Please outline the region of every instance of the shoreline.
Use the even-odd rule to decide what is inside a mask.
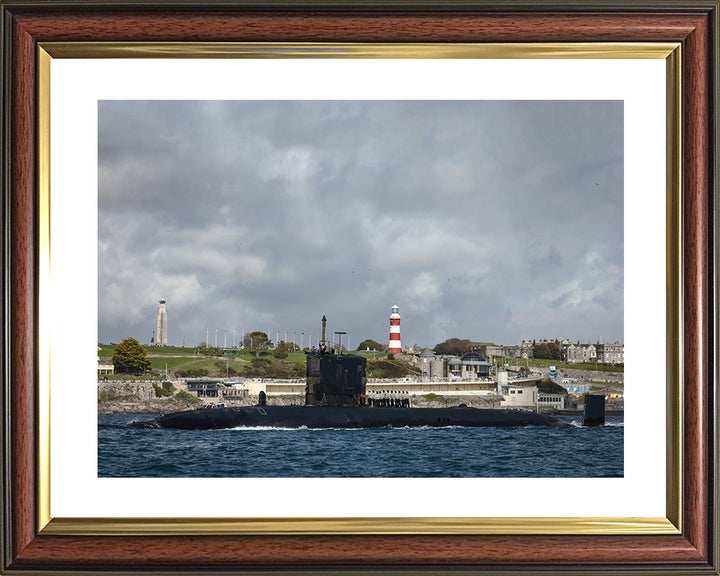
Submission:
[[[201,399],[187,392],[184,383],[175,382],[166,387],[156,381],[112,380],[114,381],[98,381],[97,386],[97,414],[164,414],[189,410],[216,403],[214,398]],[[429,400],[421,395],[411,397],[411,407],[422,408],[443,408],[462,404],[479,409],[495,408],[500,409],[514,409],[489,403],[487,398],[480,396],[465,396],[460,394]],[[304,400],[301,394],[288,395],[267,396],[267,404],[272,405],[304,405]],[[253,406],[259,403],[257,396],[248,396],[242,399],[225,401],[226,406]],[[565,409],[563,410],[543,410],[542,413],[553,415],[582,415],[582,409]],[[606,411],[606,415],[624,415],[624,410],[613,410],[610,406]]]

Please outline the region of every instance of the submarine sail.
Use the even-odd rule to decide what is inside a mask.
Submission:
[[[326,329],[326,316],[322,317],[322,334],[319,349],[308,354],[306,361],[306,381],[305,406],[342,407],[357,407],[362,405],[365,397],[366,387],[366,359],[360,356],[328,353],[325,335]]]

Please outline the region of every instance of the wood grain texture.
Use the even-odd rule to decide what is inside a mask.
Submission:
[[[695,15],[685,15],[669,18],[660,14],[646,14],[641,18],[628,14],[582,15],[542,14],[516,15],[501,14],[481,15],[375,15],[251,14],[215,13],[200,15],[186,14],[153,16],[145,14],[115,14],[40,16],[34,15],[18,16],[19,25],[28,28],[37,40],[74,41],[90,40],[239,41],[311,41],[326,42],[337,41],[378,42],[470,42],[537,41],[653,41],[684,38],[696,28],[700,19]],[[111,18],[113,25],[107,26]]]
[[[205,570],[272,569],[443,569],[464,570],[503,566],[503,572],[527,572],[528,567],[595,572],[616,568],[710,573],[708,542],[711,536],[708,437],[710,426],[708,355],[709,281],[708,261],[711,193],[714,180],[711,140],[712,68],[717,49],[711,47],[711,14],[709,10],[615,11],[579,13],[509,13],[408,11],[403,13],[305,11],[209,10],[136,9],[118,10],[97,6],[92,10],[68,8],[54,12],[35,5],[8,12],[13,21],[13,72],[12,263],[12,487],[12,568],[19,571],[42,570],[179,569]],[[683,340],[685,399],[683,536],[566,537],[534,536],[465,536],[125,537],[84,537],[36,536],[35,524],[34,421],[36,295],[35,272],[35,43],[39,41],[79,41],[83,40],[444,42],[559,41],[683,41],[683,167],[684,317]]]
[[[88,569],[101,566],[107,568],[121,564],[123,559],[129,558],[144,565],[168,567],[175,564],[210,567],[218,570],[232,565],[254,567],[271,564],[316,565],[341,564],[347,566],[396,565],[413,566],[438,564],[537,563],[553,564],[590,562],[620,564],[642,562],[701,562],[702,556],[680,536],[606,537],[533,537],[408,536],[372,536],[354,537],[332,536],[296,536],[292,537],[154,537],[86,538],[50,537],[37,546],[30,546],[24,553],[20,564],[39,568],[57,566],[68,559],[68,549],[72,550],[72,565]]]
[[[17,64],[12,80],[12,92],[14,116],[14,138],[12,142],[13,165],[11,169],[12,190],[10,263],[11,317],[11,355],[12,417],[11,440],[13,507],[13,548],[16,555],[35,538],[35,399],[34,395],[35,371],[35,253],[36,247],[35,204],[35,109],[34,43],[31,35],[21,33],[15,36],[13,46]]]
[[[708,323],[711,317],[708,308],[708,272],[706,267],[708,250],[708,221],[711,192],[707,175],[713,160],[708,156],[709,100],[707,82],[709,71],[706,66],[708,45],[707,24],[700,21],[696,30],[687,37],[684,47],[688,55],[683,61],[684,84],[691,88],[683,91],[683,120],[684,130],[683,165],[684,169],[683,196],[684,287],[686,318],[684,330],[684,382],[688,384],[685,406],[684,466],[685,497],[684,506],[685,536],[703,554],[707,554],[708,546],[708,436],[712,428],[709,420],[708,393]]]

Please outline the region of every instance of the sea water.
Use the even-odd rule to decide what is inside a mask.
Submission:
[[[574,477],[622,477],[624,469],[623,435],[624,423],[622,416],[607,416],[605,427],[580,427],[580,417],[560,417],[570,425],[561,427],[467,428],[456,427],[432,428],[324,429],[243,428],[220,430],[184,430],[135,428],[129,425],[132,421],[150,419],[151,415],[98,415],[98,477],[459,477]]]

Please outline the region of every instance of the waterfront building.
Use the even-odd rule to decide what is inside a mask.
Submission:
[[[159,307],[157,319],[156,346],[167,346],[167,324],[166,301],[163,297],[159,301]]]
[[[458,377],[464,380],[480,380],[489,379],[490,375],[490,363],[486,361],[484,357],[477,352],[468,352],[461,357],[458,362],[451,362],[451,371],[453,376]]]
[[[97,372],[98,378],[114,374],[114,365],[111,358],[107,357],[100,357],[98,354],[97,359]],[[97,350],[99,354],[102,347],[98,346]]]
[[[401,319],[398,306],[394,305],[391,310],[390,321],[390,329],[389,338],[388,353],[394,354],[398,354],[402,353],[401,337],[400,332],[400,325]]]
[[[430,381],[437,382],[441,380],[459,380],[468,381],[472,380],[485,381],[490,380],[491,363],[486,360],[479,352],[473,351],[467,353],[460,357],[445,355],[437,355],[431,348],[425,348],[420,354],[414,357],[409,357],[407,359],[417,365],[421,374],[420,379],[425,382]]]
[[[421,377],[423,381],[439,381],[445,377],[445,362],[443,356],[437,356],[433,350],[429,348],[424,348],[417,358],[417,364],[421,371]]]
[[[99,357],[98,362],[97,373],[98,377],[110,375],[114,374],[114,365],[111,358],[107,358]]]
[[[503,399],[501,403],[501,407],[524,408],[536,408],[538,400],[538,389],[536,385],[518,384],[510,384],[503,392]]]
[[[187,391],[194,394],[199,398],[212,398],[218,401],[231,401],[244,399],[248,394],[248,389],[244,383],[236,382],[230,382],[223,380],[202,378],[204,379],[187,380],[186,385]]]
[[[566,394],[559,394],[541,393],[538,394],[538,411],[547,410],[564,410],[565,406]]]

